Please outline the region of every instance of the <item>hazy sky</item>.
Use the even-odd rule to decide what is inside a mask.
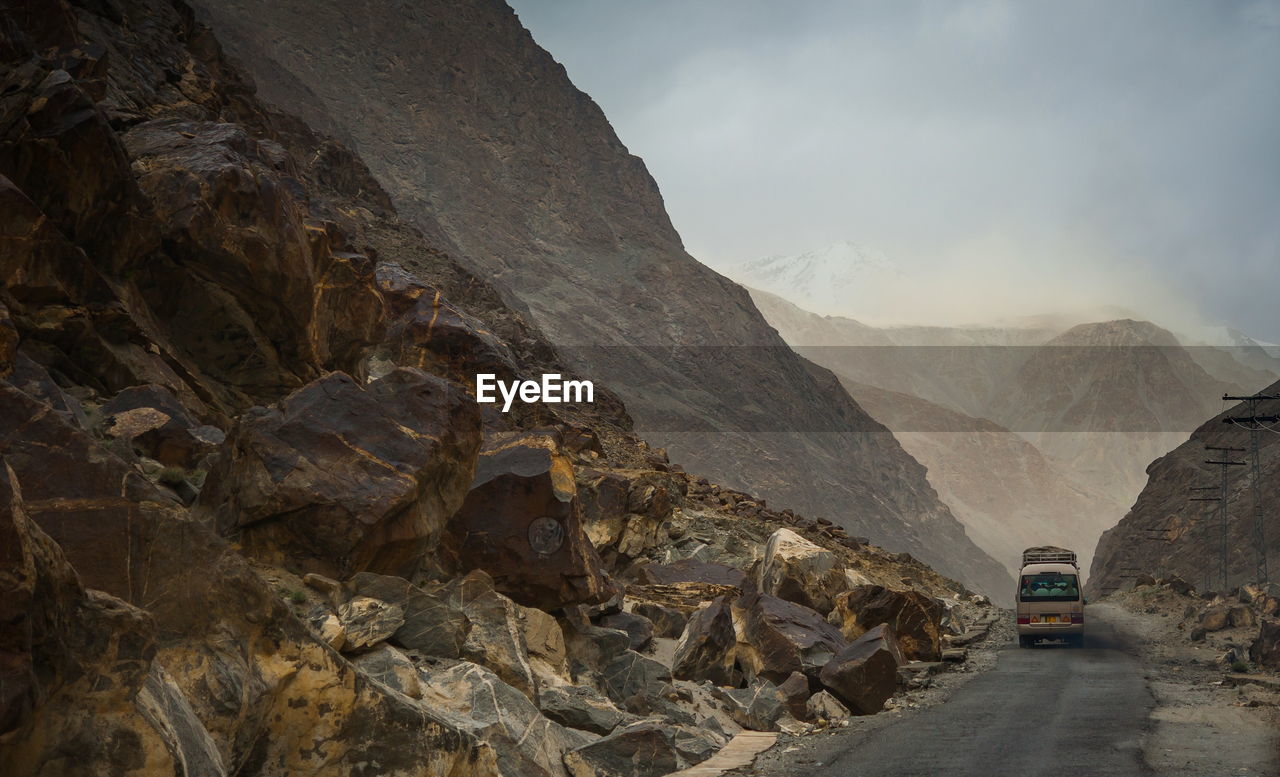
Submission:
[[[676,225],[692,255],[719,269],[763,255],[796,253],[846,239],[883,251],[919,283],[920,294],[901,304],[903,319],[970,321],[1090,304],[1122,306],[1187,327],[1198,313],[1280,342],[1280,2],[1145,0],[980,2],[681,0],[510,0],[525,25],[605,111],[624,143],[645,161],[658,182]]]

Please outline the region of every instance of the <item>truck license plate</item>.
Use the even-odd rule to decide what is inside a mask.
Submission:
[[[1045,615],[1044,619],[1046,623],[1058,623],[1058,615]]]

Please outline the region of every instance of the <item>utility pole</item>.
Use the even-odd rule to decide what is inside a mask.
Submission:
[[[1242,452],[1246,449],[1238,448],[1206,445],[1205,450],[1223,453],[1223,460],[1205,460],[1206,464],[1217,465],[1221,467],[1220,493],[1219,502],[1220,550],[1220,563],[1219,567],[1221,591],[1227,591],[1228,569],[1228,508],[1227,496],[1228,490],[1228,471],[1231,466],[1245,466],[1246,462],[1229,460],[1230,454],[1234,452]]]
[[[1213,552],[1212,544],[1210,511],[1206,510],[1201,517],[1201,526],[1202,542],[1207,560]],[[1204,574],[1204,585],[1202,592],[1212,591],[1212,568],[1206,563]],[[1213,496],[1209,497],[1191,497],[1189,501],[1202,502],[1221,502],[1221,496]],[[1211,485],[1207,486],[1191,487],[1190,492],[1199,492],[1218,491],[1220,486]]]
[[[1262,497],[1260,453],[1260,432],[1265,428],[1264,424],[1280,422],[1280,416],[1272,415],[1266,416],[1258,414],[1258,403],[1264,400],[1280,399],[1280,395],[1257,394],[1246,396],[1231,396],[1223,394],[1223,401],[1246,401],[1248,414],[1244,416],[1229,416],[1223,419],[1224,423],[1231,423],[1249,429],[1251,438],[1252,488],[1253,494],[1253,538],[1256,556],[1256,582],[1265,585],[1269,580]]]

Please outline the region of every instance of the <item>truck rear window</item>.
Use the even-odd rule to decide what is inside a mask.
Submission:
[[[1048,573],[1021,576],[1020,600],[1025,601],[1075,601],[1079,599],[1077,576],[1073,574]]]

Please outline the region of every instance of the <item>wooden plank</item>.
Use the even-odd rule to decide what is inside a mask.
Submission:
[[[697,765],[672,774],[667,777],[717,777],[726,771],[751,765],[757,756],[774,745],[778,737],[778,733],[747,731],[743,731],[737,735],[723,748],[709,759]]]

